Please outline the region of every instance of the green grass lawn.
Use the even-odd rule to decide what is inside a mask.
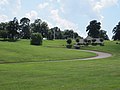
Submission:
[[[92,53],[85,52],[76,50],[70,50],[65,48],[65,44],[63,40],[59,41],[55,40],[57,41],[44,41],[43,46],[35,46],[28,44],[31,42],[28,40],[21,40],[23,41],[13,42],[0,42],[0,63],[9,63],[16,62],[14,63],[19,62],[34,62],[47,61],[64,60],[76,59],[89,57],[96,56],[96,54]]]
[[[107,52],[108,52],[114,55],[113,56],[109,58],[85,61],[79,61],[59,62],[33,62],[19,63],[8,63],[0,64],[0,90],[120,90],[120,45],[116,45],[115,42],[107,42],[106,41],[105,46],[91,46],[81,48],[83,49],[88,49]],[[81,54],[82,52],[67,50],[63,48],[65,44],[64,41],[45,41],[42,47],[36,46],[30,46],[25,44],[29,44],[28,41],[24,40],[16,43],[0,42],[0,52],[4,51],[5,50],[6,55],[8,51],[9,52],[13,52],[12,51],[17,53],[24,50],[26,53],[23,54],[22,58],[24,57],[27,52],[27,50],[30,51],[34,52],[36,49],[41,50],[41,48],[48,48],[54,51],[55,49],[58,54],[58,50],[69,52],[71,52],[72,53],[68,55],[72,55],[74,53],[79,53]],[[22,61],[16,59],[12,60],[8,58],[9,61],[13,62],[17,62]],[[3,58],[5,63],[6,61],[7,63],[7,55]],[[21,49],[16,48],[21,46]],[[14,51],[13,48],[14,48],[18,49]],[[0,54],[0,60],[1,58],[1,52]],[[57,59],[52,58],[56,61]],[[9,46],[10,47],[12,48],[10,50]],[[29,60],[30,56],[28,56]],[[33,61],[35,60],[30,59]],[[7,47],[5,46],[8,45]]]

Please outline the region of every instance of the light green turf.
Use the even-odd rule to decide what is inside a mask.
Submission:
[[[103,59],[94,60],[84,61],[80,61],[60,62],[42,62],[22,63],[0,64],[0,90],[120,90],[120,45],[116,45],[115,42],[107,42],[106,41],[105,46],[101,47],[100,46],[94,47],[91,46],[82,48],[84,49],[88,49],[108,52],[112,54],[113,54],[113,56],[109,58]],[[26,43],[26,41],[21,41],[23,42],[22,43]],[[56,41],[60,43],[62,41]],[[21,43],[22,42],[18,42],[19,43]],[[44,45],[45,47],[47,46],[45,45]]]

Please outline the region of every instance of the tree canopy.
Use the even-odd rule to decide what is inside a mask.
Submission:
[[[41,34],[43,38],[47,38],[48,40],[59,39],[75,38],[77,38],[79,36],[77,32],[72,31],[74,30],[65,29],[67,30],[62,30],[58,27],[54,27],[50,28],[49,27],[47,23],[47,22],[40,20],[42,19],[37,19],[32,23],[30,23],[30,19],[25,17],[24,17],[20,19],[20,24],[17,18],[16,17],[11,21],[7,22],[3,23],[5,22],[0,23],[0,36],[1,38],[15,40],[13,39],[17,40],[19,38],[26,39],[30,39],[30,38],[33,32],[34,33],[39,33]]]
[[[113,38],[115,40],[120,40],[120,23],[119,21],[118,25],[116,25],[113,29],[113,35],[114,33]]]
[[[86,31],[88,32],[88,35],[94,38],[98,38],[99,36],[99,32],[101,28],[101,23],[99,22],[96,21],[98,20],[94,20],[90,21],[90,23],[87,27]]]

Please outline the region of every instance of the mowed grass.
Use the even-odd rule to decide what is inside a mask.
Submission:
[[[76,59],[89,57],[96,56],[96,54],[92,53],[85,52],[81,51],[73,50],[66,49],[65,46],[66,42],[63,40],[57,41],[59,40],[53,41],[44,41],[43,46],[36,46],[30,45],[30,41],[28,40],[20,40],[22,41],[14,42],[0,42],[0,63],[10,63],[15,62],[13,63],[20,62],[33,62],[48,61],[65,60]]]
[[[79,61],[59,62],[37,62],[17,63],[13,63],[7,64],[9,63],[1,64],[0,65],[0,90],[120,90],[120,45],[116,45],[115,42],[107,42],[106,41],[105,46],[101,47],[102,46],[94,46],[84,47],[81,49],[88,49],[107,52],[108,52],[114,55],[110,58],[93,60],[83,61]],[[60,46],[63,45],[59,43],[62,41],[58,41]],[[56,47],[56,45],[55,41],[53,45],[55,45]],[[49,45],[44,45],[45,47],[49,47],[47,46]],[[26,41],[24,42],[23,40],[23,43],[27,43]],[[50,47],[51,47],[51,45],[49,46]]]

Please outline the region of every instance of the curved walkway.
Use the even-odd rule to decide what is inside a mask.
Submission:
[[[53,61],[46,61],[49,62],[61,62],[70,61],[74,61],[85,60],[89,60],[98,59],[107,58],[112,56],[113,55],[108,53],[96,51],[88,50],[79,50],[82,51],[89,52],[97,54],[97,56],[88,58],[80,59],[75,59],[69,60],[65,60]]]
[[[97,56],[89,58],[81,59],[78,60],[85,60],[98,59],[107,58],[112,56],[113,55],[108,53],[96,51],[88,50],[80,50],[82,51],[91,52],[97,54]]]

